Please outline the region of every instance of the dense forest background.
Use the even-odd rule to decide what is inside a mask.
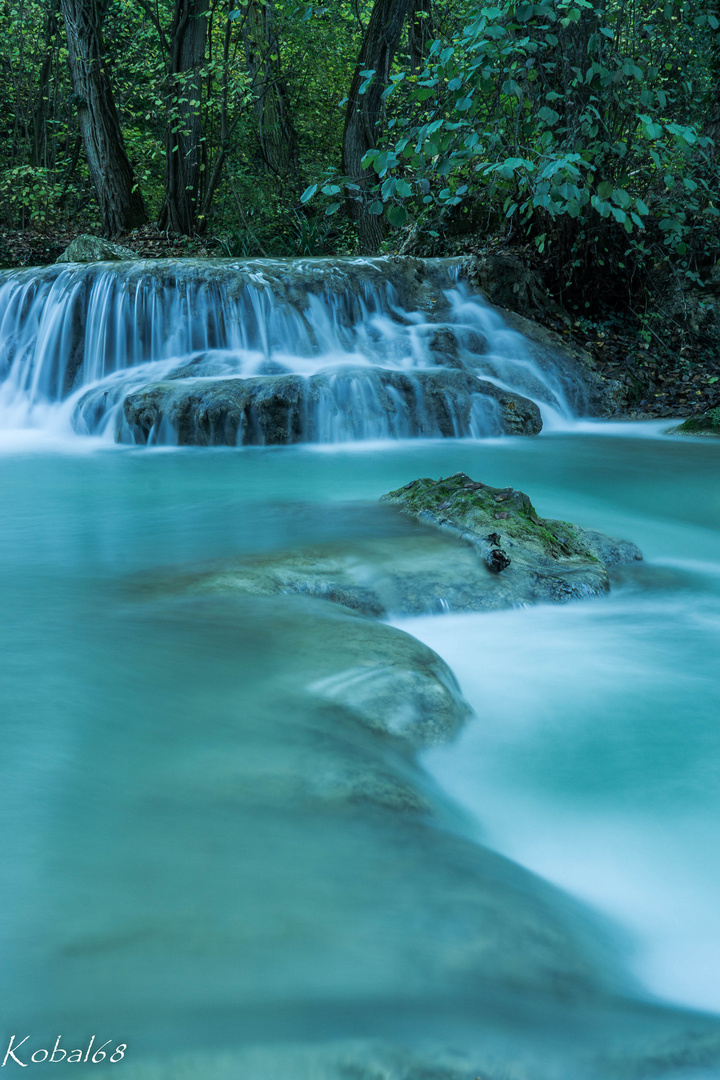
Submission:
[[[686,406],[716,404],[720,267],[720,5],[717,0],[645,2],[547,0],[482,6],[470,0],[334,0],[320,5],[285,0],[1,0],[0,10],[0,263],[52,262],[72,236],[85,231],[126,238],[140,254],[192,253],[243,256],[375,253],[503,255],[523,266],[509,275],[517,305],[565,322],[563,332],[581,332],[634,389],[639,404],[670,402],[670,386],[687,377]]]

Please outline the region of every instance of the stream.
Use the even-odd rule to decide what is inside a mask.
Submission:
[[[720,444],[664,435],[667,424],[581,420],[568,383],[522,356],[522,380],[503,365],[518,343],[503,326],[484,377],[536,400],[546,426],[537,437],[500,435],[480,428],[454,438],[385,438],[399,432],[322,427],[326,437],[293,445],[176,446],[168,426],[152,446],[134,445],[112,394],[93,431],[77,430],[77,402],[87,390],[127,376],[126,393],[145,381],[136,354],[73,385],[38,377],[39,353],[14,339],[0,402],[0,657],[0,821],[0,989],[3,1053],[13,1032],[33,1046],[127,1045],[120,1063],[96,1065],[95,1073],[147,1080],[461,1080],[606,1080],[636,1077],[715,1080],[720,1076],[720,598]],[[612,570],[612,592],[605,598],[492,612],[391,618],[390,622],[432,648],[450,666],[473,713],[456,739],[410,756],[342,717],[316,690],[326,670],[345,671],[348,657],[321,600],[186,593],[177,585],[189,575],[275,552],[410,536],[413,526],[377,503],[379,496],[418,477],[463,473],[491,485],[528,492],[539,513],[635,541],[645,561]],[[385,366],[413,370],[432,364],[414,320],[404,320],[402,350],[389,320],[364,308],[357,318],[385,335]],[[476,879],[499,891],[505,936],[493,945],[497,976],[472,960],[486,944],[473,938]],[[223,354],[221,375],[257,373],[256,341],[211,342]],[[540,955],[529,912],[542,911],[564,965]],[[326,328],[322,355],[362,357],[365,346]],[[141,361],[166,370],[201,347],[193,340]],[[537,986],[503,959],[505,945],[539,969]],[[381,767],[390,795],[366,798],[361,785]],[[471,301],[459,292],[450,316]],[[589,969],[601,990],[584,990]]]

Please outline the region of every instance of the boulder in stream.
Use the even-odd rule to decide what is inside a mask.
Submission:
[[[459,437],[473,435],[538,434],[543,423],[536,403],[463,371],[442,369],[408,371],[358,366],[324,369],[309,377],[293,374],[221,379],[171,379],[146,386],[124,398],[124,418],[132,440],[142,444],[159,440],[184,445],[265,445],[391,437]],[[78,415],[93,407],[93,391],[78,404]]]
[[[187,591],[231,593],[255,596],[298,594],[324,599],[374,618],[431,613],[495,610],[540,602],[563,602],[606,594],[611,589],[608,567],[633,564],[643,557],[633,542],[620,540],[565,522],[541,519],[527,495],[511,488],[493,488],[459,473],[443,480],[419,479],[381,498],[389,511],[417,519],[405,531],[382,537],[256,556],[186,580]]]

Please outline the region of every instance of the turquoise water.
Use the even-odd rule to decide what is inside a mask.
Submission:
[[[506,1049],[542,1036],[568,1046],[603,1041],[593,1026],[582,1028],[572,1002],[547,1020],[521,994],[501,993],[445,961],[451,947],[462,958],[465,928],[435,889],[457,871],[475,839],[585,902],[588,936],[610,944],[631,998],[720,1012],[719,842],[720,776],[720,533],[719,444],[658,436],[657,425],[583,425],[534,439],[236,450],[148,451],[74,442],[6,441],[0,453],[0,657],[2,876],[0,907],[4,1031],[37,1032],[37,1046],[62,1031],[79,1044],[97,1032],[132,1046],[132,1062],[261,1043],[427,1035],[462,1048],[491,1029]],[[345,725],[307,691],[315,677],[347,660],[326,616],[311,601],[187,597],[179,587],[185,576],[257,552],[401,534],[409,527],[375,502],[380,494],[420,475],[442,476],[461,470],[480,481],[527,490],[539,512],[631,539],[646,553],[643,565],[617,571],[611,597],[562,607],[406,620],[399,624],[441,653],[476,713],[455,743],[424,752],[420,772],[392,746]],[[438,812],[437,825],[362,803],[308,795],[312,779],[374,767],[379,752],[389,776],[405,776]],[[556,1063],[546,1076],[583,1076]],[[552,902],[564,919],[562,892]]]

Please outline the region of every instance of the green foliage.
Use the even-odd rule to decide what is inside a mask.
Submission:
[[[341,0],[333,9],[286,0],[224,0],[209,6],[205,62],[199,71],[169,76],[173,0],[103,0],[103,40],[126,148],[151,217],[159,215],[165,192],[166,154],[172,138],[186,131],[188,111],[202,122],[203,178],[208,184],[219,161],[219,182],[211,208],[208,231],[218,236],[235,236],[231,247],[253,249],[275,245],[278,234],[287,248],[324,250],[328,242],[348,246],[344,228],[328,222],[309,227],[307,214],[294,219],[301,189],[338,159],[344,117],[336,105],[348,89],[362,33],[362,19],[368,19],[373,0]],[[52,0],[22,0],[0,6],[0,141],[0,222],[11,228],[74,226],[92,231],[98,227],[96,204],[79,138],[76,101],[69,83],[65,31],[62,15],[54,16]],[[261,115],[257,67],[265,62],[276,64],[288,86],[287,104],[298,139],[298,161],[294,176],[279,176],[262,154],[259,131],[268,118]],[[248,35],[253,15],[259,26],[270,11],[277,36],[266,44]],[[230,183],[241,193],[242,206],[239,210]]]
[[[643,270],[661,253],[683,273],[697,280],[702,259],[712,260],[718,249],[717,230],[720,202],[712,139],[702,130],[717,72],[717,19],[680,0],[657,7],[616,0],[601,8],[588,0],[542,0],[538,3],[505,2],[490,6],[465,3],[456,25],[432,43],[423,70],[395,72],[385,95],[391,112],[386,135],[362,162],[377,177],[366,209],[399,228],[412,219],[422,232],[434,235],[463,226],[531,237],[539,253],[554,267],[556,288],[578,291],[611,269],[633,274]]]
[[[32,226],[42,228],[47,222],[55,200],[59,194],[56,182],[47,168],[28,165],[19,165],[3,171],[0,181],[0,199],[5,208],[6,219],[22,228]]]
[[[108,66],[128,152],[151,215],[158,215],[164,198],[166,153],[192,113],[202,123],[204,183],[220,169],[208,228],[231,253],[316,253],[353,249],[353,228],[345,211],[354,200],[385,225],[390,246],[412,225],[441,252],[445,236],[463,231],[531,242],[547,269],[552,286],[582,308],[615,279],[637,289],[663,258],[672,271],[698,282],[718,257],[719,175],[707,120],[720,88],[720,20],[715,9],[681,0],[651,6],[646,0],[610,0],[604,8],[590,0],[434,4],[430,22],[435,38],[419,51],[402,44],[383,94],[385,114],[363,163],[370,184],[364,187],[338,174],[345,105],[372,0],[339,0],[332,8],[289,0],[222,0],[209,7],[205,61],[198,73],[168,74],[174,0],[108,0],[102,4]],[[11,228],[45,227],[65,220],[90,229],[97,214],[78,135],[77,107],[68,82],[64,25],[47,0],[23,0],[0,7],[0,218]],[[281,173],[262,151],[262,127],[267,124],[258,72],[266,62],[288,87],[285,103],[297,137],[297,160]],[[275,33],[264,44],[256,35],[271,15]],[[378,75],[368,68],[362,72],[360,92],[366,92]]]

